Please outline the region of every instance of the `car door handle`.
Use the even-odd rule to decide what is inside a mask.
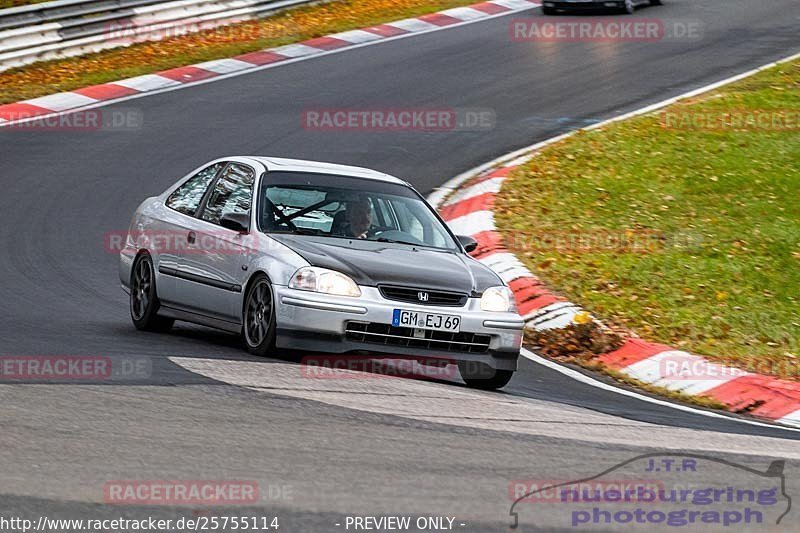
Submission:
[[[188,234],[187,238],[187,242],[190,244],[194,244],[196,241],[196,234],[194,231],[190,231]]]

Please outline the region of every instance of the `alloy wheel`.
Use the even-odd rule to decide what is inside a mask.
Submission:
[[[148,311],[152,301],[151,294],[153,279],[153,273],[151,264],[149,260],[143,258],[137,262],[136,268],[131,289],[131,312],[135,320],[142,320]]]
[[[273,307],[271,290],[269,284],[266,280],[261,280],[251,289],[245,310],[245,335],[248,345],[252,347],[256,347],[262,344],[270,331]]]

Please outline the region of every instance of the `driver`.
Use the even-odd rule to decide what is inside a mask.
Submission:
[[[368,239],[370,232],[371,227],[372,229],[373,216],[371,204],[367,198],[359,198],[358,200],[348,203],[346,214],[346,221],[342,229],[342,234],[345,236],[358,239]]]

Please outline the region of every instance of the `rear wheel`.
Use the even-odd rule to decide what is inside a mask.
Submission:
[[[249,352],[254,355],[263,356],[274,352],[276,328],[274,304],[271,284],[266,276],[259,274],[249,287],[245,299],[243,314],[243,325],[242,334],[243,340]]]
[[[473,361],[459,361],[458,366],[462,378],[469,387],[485,390],[495,390],[503,387],[508,384],[514,373],[513,371],[495,369],[487,364]]]
[[[165,332],[170,330],[174,323],[173,319],[158,316],[157,312],[160,307],[160,302],[157,295],[155,273],[152,260],[148,253],[142,253],[137,257],[132,270],[130,289],[130,312],[132,321],[137,329],[147,331]]]

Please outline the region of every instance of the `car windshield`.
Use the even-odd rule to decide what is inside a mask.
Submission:
[[[264,176],[259,193],[259,228],[266,233],[284,233],[396,243],[452,250],[459,250],[451,235],[425,202],[409,187],[393,183],[336,175],[293,172],[269,172]]]

